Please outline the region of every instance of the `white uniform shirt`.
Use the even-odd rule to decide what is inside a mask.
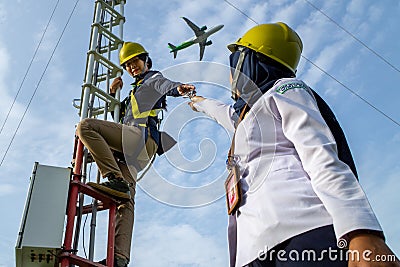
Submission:
[[[294,79],[281,79],[266,93],[259,98],[237,128],[235,143],[235,154],[239,159],[243,197],[241,204],[235,215],[237,219],[237,245],[236,266],[242,266],[256,259],[261,253],[294,236],[322,226],[333,224],[338,239],[352,230],[361,229],[382,230],[360,185],[348,165],[338,159],[336,143],[332,134],[319,111],[317,104],[312,92],[304,82]],[[234,131],[234,124],[237,117],[232,107],[210,98],[194,104],[195,109],[208,115],[229,130]]]

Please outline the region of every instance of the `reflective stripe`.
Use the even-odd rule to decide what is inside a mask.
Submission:
[[[139,109],[137,101],[132,91],[131,96],[131,100],[132,114],[134,119],[145,118],[149,117],[150,116],[157,116],[159,111],[162,109],[156,109],[140,112]]]

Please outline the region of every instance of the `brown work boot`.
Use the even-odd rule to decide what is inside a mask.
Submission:
[[[86,184],[102,192],[107,194],[120,200],[127,201],[129,201],[131,197],[128,183],[126,182],[121,178],[108,177],[109,181],[101,183],[100,184],[92,182],[89,182]]]

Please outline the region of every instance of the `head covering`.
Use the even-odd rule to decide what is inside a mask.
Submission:
[[[247,101],[250,107],[256,102],[259,97],[270,89],[278,79],[283,78],[294,77],[293,72],[283,65],[267,57],[248,48],[244,48],[245,55],[236,87],[240,94],[240,96],[234,105],[235,111],[239,114]],[[233,76],[241,51],[235,51],[229,56],[231,71]]]

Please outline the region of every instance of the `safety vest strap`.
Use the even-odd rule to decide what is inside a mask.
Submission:
[[[140,112],[138,104],[135,96],[132,91],[131,96],[131,102],[132,114],[134,119],[141,119],[146,118],[150,116],[154,116],[153,117],[157,116],[159,112],[162,109],[154,109],[141,112]]]

